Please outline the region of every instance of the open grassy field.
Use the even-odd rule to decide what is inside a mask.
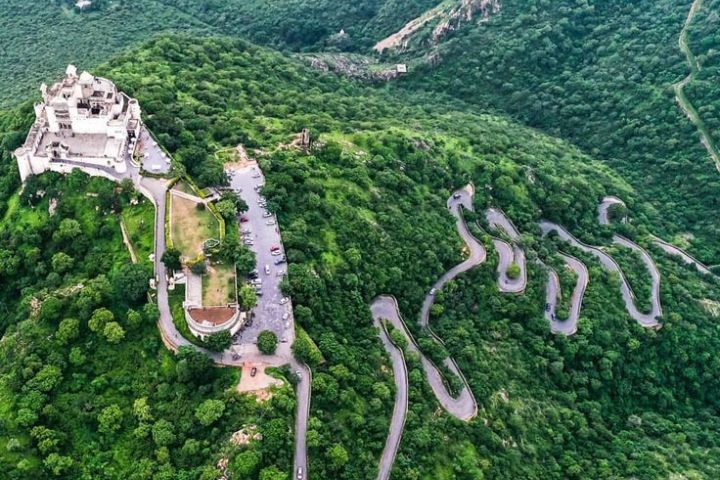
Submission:
[[[145,262],[149,261],[149,256],[154,250],[154,219],[155,213],[153,205],[148,201],[144,199],[139,204],[130,206],[123,210],[122,217],[133,247],[137,254],[140,261]]]
[[[232,266],[223,264],[215,264],[208,268],[208,274],[203,277],[203,295],[202,302],[204,307],[215,306],[222,306],[236,301],[235,278],[235,270]]]
[[[171,194],[171,234],[173,245],[181,251],[184,256],[192,258],[202,253],[202,246],[205,241],[211,238],[219,238],[219,224],[217,220],[209,210],[196,208],[199,203]]]

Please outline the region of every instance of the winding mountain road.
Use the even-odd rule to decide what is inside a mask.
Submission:
[[[404,428],[408,406],[408,373],[404,355],[401,349],[393,343],[380,319],[392,314],[392,306],[383,304],[383,300],[377,299],[370,305],[374,324],[379,330],[379,334],[384,347],[389,354],[392,365],[396,389],[395,402],[389,431],[379,466],[377,480],[388,480],[398,451]],[[384,302],[393,301],[391,298]]]
[[[556,314],[557,305],[561,292],[559,276],[554,270],[548,268],[548,281],[546,287],[546,297],[547,307],[545,313],[546,317],[550,323],[552,332],[557,334],[574,335],[577,331],[577,325],[581,309],[583,297],[589,281],[589,276],[587,268],[584,264],[574,257],[560,253],[567,267],[574,271],[577,276],[577,281],[570,298],[570,307],[567,319],[563,320],[559,319]]]
[[[524,251],[518,245],[520,238],[519,233],[513,224],[501,210],[493,208],[488,208],[485,213],[486,218],[490,227],[503,232],[514,242],[511,244],[499,238],[493,237],[493,243],[498,255],[498,265],[497,269],[498,277],[498,287],[501,292],[506,293],[521,293],[525,290],[527,283],[527,275],[525,257]],[[517,264],[520,269],[520,277],[513,279],[508,275],[508,270],[513,263]]]
[[[654,235],[650,235],[654,243],[665,252],[671,255],[680,257],[686,264],[694,266],[701,273],[709,275],[714,275],[709,268],[687,252],[676,246],[669,243]],[[613,196],[605,196],[598,207],[598,220],[601,225],[610,225],[610,221],[608,211],[612,204],[620,204],[625,206],[625,202],[617,197]]]
[[[605,269],[619,274],[621,282],[621,291],[626,309],[631,317],[641,325],[645,327],[656,327],[660,325],[658,318],[662,315],[659,289],[660,275],[653,261],[645,251],[631,241],[617,235],[613,237],[615,243],[640,252],[652,278],[651,312],[647,313],[640,312],[634,302],[635,296],[621,269],[614,259],[599,248],[588,245],[579,241],[563,227],[544,220],[539,224],[544,236],[554,231],[558,234],[560,238],[577,248],[596,257]]]

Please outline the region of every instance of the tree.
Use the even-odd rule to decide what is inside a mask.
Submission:
[[[338,443],[333,444],[327,452],[327,456],[331,469],[336,471],[343,467],[348,462],[349,458],[348,454],[346,450],[343,446]]]
[[[161,258],[161,260],[167,269],[173,271],[178,271],[182,268],[182,264],[181,259],[182,253],[177,248],[171,247],[166,249]]]
[[[158,447],[168,446],[174,443],[176,439],[173,425],[168,420],[160,419],[153,425],[152,432],[152,436],[153,440]]]
[[[142,323],[143,318],[141,314],[133,309],[128,310],[126,320],[127,324],[131,329],[139,327]]]
[[[214,400],[210,399],[201,403],[197,408],[195,412],[195,416],[203,426],[209,426],[221,417],[225,409],[225,403],[220,400]]]
[[[229,200],[221,200],[217,202],[216,201],[215,206],[220,214],[224,219],[229,220],[235,217],[238,212],[237,208],[233,202]]]
[[[125,336],[125,331],[118,322],[113,321],[106,324],[103,330],[103,333],[108,342],[112,344],[116,344],[123,340]]]
[[[517,263],[513,262],[508,268],[507,270],[507,274],[510,279],[515,280],[519,278],[520,278],[521,273],[521,269],[519,265]]]
[[[59,343],[64,345],[69,343],[73,340],[79,336],[80,321],[74,318],[64,318],[60,323],[56,332],[55,336]]]
[[[257,451],[251,450],[245,450],[236,455],[230,464],[230,470],[236,478],[248,478],[253,477],[260,463],[260,457]]]
[[[59,243],[72,240],[82,235],[82,230],[79,222],[75,219],[65,218],[60,223],[57,229],[53,234],[53,240]]]
[[[55,476],[62,476],[66,474],[73,466],[73,459],[67,456],[62,456],[57,453],[51,453],[43,462],[46,468]]]
[[[268,467],[262,469],[259,476],[259,480],[287,480],[288,478],[287,474],[279,469],[275,465]]]
[[[249,311],[253,309],[258,304],[257,294],[255,290],[252,286],[245,284],[240,288],[239,293],[239,303],[242,309]]]
[[[146,296],[149,287],[150,271],[144,264],[125,264],[119,270],[113,278],[113,282],[117,296],[133,304],[138,303]]]
[[[196,275],[200,275],[201,276],[207,274],[207,266],[205,262],[205,261],[204,257],[203,259],[197,262],[193,263],[190,267],[191,272]]]
[[[71,269],[74,263],[74,258],[63,252],[59,252],[54,254],[51,260],[51,264],[54,271],[59,274],[62,274],[66,272]]]
[[[123,413],[120,407],[116,404],[112,404],[102,410],[98,416],[99,431],[103,433],[113,433],[119,431],[122,425]]]
[[[206,345],[209,350],[216,352],[220,352],[225,350],[232,345],[232,337],[229,331],[225,330],[208,336],[205,340]]]
[[[88,323],[90,330],[94,332],[98,332],[103,331],[106,325],[110,322],[114,320],[114,316],[112,312],[105,308],[101,308],[94,311]]]
[[[292,346],[292,352],[297,359],[311,366],[317,366],[322,360],[322,353],[309,336],[302,328],[298,328],[296,338]]]
[[[276,335],[273,331],[265,330],[258,335],[257,345],[259,350],[264,354],[269,355],[274,354],[277,346],[278,340]]]

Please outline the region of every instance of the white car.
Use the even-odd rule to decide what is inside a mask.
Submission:
[[[270,274],[270,266],[266,264],[264,268],[265,274],[268,275]]]
[[[268,212],[266,212],[262,214],[263,218],[267,218],[272,217],[272,213]]]
[[[283,321],[287,321],[288,320],[290,316],[287,312],[283,314],[282,319]]]
[[[289,302],[289,298],[287,297],[283,297],[279,302],[280,305],[283,305]]]
[[[276,225],[276,222],[273,220],[269,220],[264,223],[269,226]]]
[[[429,291],[430,295],[435,295],[437,293],[437,289],[435,288],[431,288],[430,293]]]
[[[272,251],[271,254],[273,256],[277,256],[282,254],[283,253],[279,250],[275,250],[277,251]]]

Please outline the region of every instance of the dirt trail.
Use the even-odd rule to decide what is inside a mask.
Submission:
[[[688,31],[697,13],[703,5],[703,0],[695,0],[692,5],[680,35],[679,40],[679,46],[685,55],[690,68],[690,73],[681,81],[674,85],[676,100],[687,117],[696,127],[700,133],[701,137],[701,141],[713,160],[718,171],[720,171],[720,153],[707,127],[696,109],[689,100],[685,93],[685,87],[694,80],[695,75],[700,71],[700,66],[695,56],[689,47],[688,42]]]

